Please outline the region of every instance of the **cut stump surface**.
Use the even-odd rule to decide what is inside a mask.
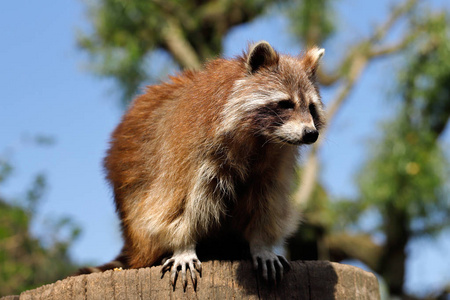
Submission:
[[[276,285],[265,282],[253,269],[250,261],[211,261],[202,263],[203,271],[202,277],[199,281],[195,292],[190,280],[185,292],[179,282],[174,291],[171,285],[168,272],[161,280],[161,266],[147,268],[105,272],[66,278],[55,283],[42,286],[36,289],[26,291],[17,296],[9,296],[1,298],[0,300],[29,299],[134,299],[299,299],[380,299],[377,279],[373,274],[352,266],[324,261],[291,261],[292,268],[285,276],[282,282]]]

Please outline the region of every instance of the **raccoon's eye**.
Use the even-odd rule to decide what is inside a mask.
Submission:
[[[291,110],[293,110],[295,107],[295,103],[290,100],[282,100],[278,102],[278,107],[282,109]]]
[[[318,115],[317,112],[316,106],[312,103],[310,104],[309,105],[309,110],[311,115],[314,119],[317,118]]]

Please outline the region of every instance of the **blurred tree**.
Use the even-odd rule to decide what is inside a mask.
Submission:
[[[450,32],[448,16],[444,14],[428,15],[421,21],[425,34],[419,36],[413,47],[399,79],[400,108],[394,118],[382,127],[383,135],[380,140],[373,144],[370,159],[360,173],[359,180],[361,195],[358,201],[342,201],[337,204],[338,208],[347,219],[346,226],[340,228],[338,236],[328,235],[332,259],[352,258],[358,258],[384,277],[392,295],[403,295],[403,285],[405,277],[406,247],[411,240],[419,236],[435,234],[450,226],[450,203],[448,187],[446,183],[450,173],[450,165],[439,140],[450,118]],[[380,218],[380,223],[373,231],[363,232],[362,236],[367,239],[370,234],[381,233],[384,239],[383,244],[377,245],[370,238],[365,242],[361,252],[355,255],[354,244],[359,235],[348,235],[349,225],[357,225],[366,211],[375,212]],[[347,240],[352,241],[345,246]]]
[[[361,175],[361,198],[353,201],[332,201],[318,182],[320,166],[318,157],[323,138],[314,144],[299,175],[300,180],[295,199],[305,212],[305,223],[300,232],[291,241],[290,251],[292,258],[329,259],[338,261],[349,258],[358,259],[386,278],[391,293],[402,296],[405,264],[405,247],[412,238],[420,234],[440,231],[447,224],[433,221],[438,216],[450,218],[442,189],[444,167],[447,163],[438,142],[448,120],[449,39],[445,16],[428,14],[428,4],[413,0],[398,1],[371,34],[347,45],[337,40],[336,46],[347,51],[328,51],[332,53],[343,53],[342,57],[333,59],[334,65],[327,64],[317,72],[321,85],[334,87],[336,93],[328,105],[327,116],[331,126],[337,112],[344,106],[351,92],[368,66],[377,59],[402,52],[410,55],[401,79],[401,108],[392,122],[387,125],[386,133]],[[93,29],[91,33],[80,37],[80,45],[90,53],[98,74],[116,79],[123,91],[123,102],[128,102],[139,86],[149,75],[144,63],[147,57],[159,49],[166,51],[179,68],[198,69],[203,61],[220,53],[223,38],[232,27],[249,21],[261,15],[276,2],[290,19],[293,38],[306,47],[327,42],[340,28],[336,25],[333,6],[335,2],[328,0],[279,1],[265,0],[155,1],[132,0],[126,1],[96,0],[89,8]],[[373,232],[356,231],[360,215],[368,211],[376,211],[382,220],[376,232],[384,234],[385,242],[381,244],[373,243]],[[392,35],[399,23],[407,24],[401,32],[396,32],[397,39],[392,43]],[[387,191],[389,197],[382,193]]]
[[[45,176],[37,175],[32,185],[20,199],[6,199],[0,194],[0,296],[18,294],[23,291],[62,279],[75,271],[78,267],[69,259],[68,249],[79,234],[79,230],[69,218],[51,219],[52,225],[47,228],[46,236],[41,238],[34,237],[30,231],[30,227],[46,187]],[[8,179],[13,169],[7,160],[0,156],[0,187]]]
[[[287,13],[291,22],[291,26],[294,36],[301,37],[301,40],[307,48],[315,45],[320,45],[335,32],[336,28],[333,20],[334,18],[332,5],[332,1],[328,0],[305,0],[301,1],[296,1],[288,2],[288,8]]]

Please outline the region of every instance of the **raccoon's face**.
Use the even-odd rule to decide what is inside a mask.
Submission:
[[[262,113],[256,117],[260,125],[263,133],[267,139],[273,139],[278,141],[295,145],[306,144],[312,144],[319,138],[319,131],[322,127],[323,121],[321,121],[323,113],[321,103],[310,99],[299,99],[300,97],[295,95],[285,99],[275,101],[266,107],[261,109]]]
[[[258,128],[257,133],[263,135],[268,141],[286,143],[294,145],[308,144],[312,144],[318,139],[320,130],[324,124],[324,117],[323,106],[314,86],[310,83],[302,82],[302,86],[294,93],[286,93],[282,92],[274,93],[271,98],[265,105],[257,109],[253,119],[256,124],[255,128]]]
[[[235,83],[233,92],[229,99],[224,111],[224,128],[231,131],[237,127],[247,128],[256,135],[262,136],[269,143],[285,143],[296,145],[313,143],[318,139],[320,129],[324,126],[325,120],[323,108],[315,78],[315,71],[319,60],[324,53],[323,49],[313,48],[303,56],[298,58],[287,56],[279,56],[267,42],[260,42],[249,51],[246,62],[248,75]]]

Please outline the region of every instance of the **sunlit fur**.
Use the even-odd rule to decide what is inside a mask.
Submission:
[[[105,159],[107,177],[113,187],[116,206],[120,217],[124,240],[124,248],[120,258],[124,267],[136,268],[153,265],[175,251],[227,230],[240,234],[247,242],[270,246],[282,243],[297,227],[298,214],[288,199],[299,149],[295,145],[302,144],[303,129],[308,125],[320,130],[324,124],[324,113],[314,76],[318,61],[323,52],[315,47],[300,57],[280,55],[271,49],[261,54],[250,50],[241,57],[229,60],[217,59],[207,63],[202,71],[186,71],[164,83],[147,87],[146,93],[136,98],[112,135],[111,146]],[[293,109],[280,108],[278,102],[284,100],[292,101]],[[252,59],[264,59],[262,64],[253,63]],[[314,114],[309,110],[314,104]]]

